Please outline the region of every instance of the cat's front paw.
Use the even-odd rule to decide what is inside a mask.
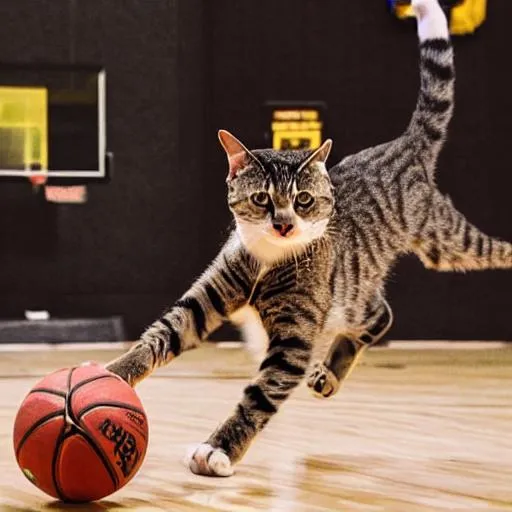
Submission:
[[[206,443],[202,443],[193,447],[188,451],[184,461],[185,463],[193,473],[199,475],[224,477],[231,476],[234,472],[231,462],[225,452]]]
[[[322,363],[316,363],[313,367],[307,381],[308,386],[316,397],[321,398],[327,398],[333,396],[338,390],[340,386],[340,382],[332,372]]]

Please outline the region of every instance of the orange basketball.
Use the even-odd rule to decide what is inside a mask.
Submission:
[[[50,496],[69,502],[85,502],[100,499],[123,487],[138,471],[145,456],[148,439],[148,424],[144,409],[134,390],[124,381],[98,364],[87,364],[74,368],[62,369],[47,376],[33,387],[22,403],[15,419],[13,439],[16,458],[21,469],[29,480]]]

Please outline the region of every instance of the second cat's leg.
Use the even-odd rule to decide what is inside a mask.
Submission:
[[[356,364],[359,357],[365,348],[379,341],[384,336],[391,326],[393,317],[390,306],[384,299],[379,297],[373,304],[366,316],[363,326],[355,330],[358,334],[350,336],[343,334],[338,335],[331,344],[326,357],[322,363],[316,363],[308,377],[307,385],[317,397],[326,398],[334,395],[338,390],[341,384],[347,377]]]

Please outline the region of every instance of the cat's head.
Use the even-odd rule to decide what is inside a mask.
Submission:
[[[237,139],[227,131],[220,130],[219,139],[228,156],[229,170],[227,178],[229,207],[234,216],[240,238],[246,249],[260,260],[269,263],[288,257],[293,253],[300,253],[314,240],[322,236],[332,215],[334,202],[332,185],[325,166],[332,144],[331,140],[326,141],[316,151],[303,151],[249,150]]]

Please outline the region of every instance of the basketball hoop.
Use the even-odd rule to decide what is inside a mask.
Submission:
[[[106,72],[101,66],[80,65],[0,64],[2,79],[0,86],[0,180],[4,178],[22,183],[29,181],[33,198],[55,204],[76,205],[88,203],[88,183],[106,184],[110,182],[112,171],[112,153],[107,150],[106,127]],[[70,136],[79,151],[69,151]],[[66,108],[67,115],[60,114],[63,104]]]
[[[38,192],[41,186],[44,186],[46,183],[48,178],[47,175],[43,174],[36,174],[29,176],[29,178],[28,178],[32,185],[32,188],[33,192]]]

